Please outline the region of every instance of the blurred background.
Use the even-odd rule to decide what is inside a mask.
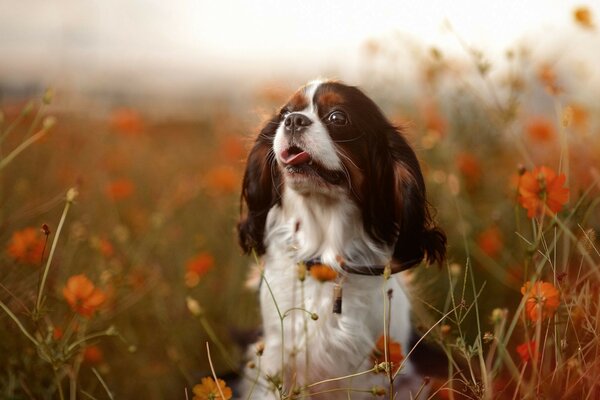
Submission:
[[[105,399],[104,382],[119,398],[185,398],[185,392],[210,374],[205,344],[209,340],[217,375],[231,378],[242,363],[243,346],[254,339],[259,322],[254,291],[245,287],[251,260],[241,256],[233,231],[239,214],[239,191],[246,153],[261,125],[298,86],[318,77],[335,78],[363,88],[395,123],[402,124],[424,167],[430,199],[450,239],[449,265],[459,274],[469,263],[479,284],[487,282],[482,316],[498,307],[517,307],[524,278],[523,259],[529,256],[522,239],[530,224],[517,201],[518,171],[544,164],[567,175],[571,195],[570,212],[579,212],[581,226],[597,232],[600,221],[592,206],[598,191],[600,156],[600,38],[597,25],[600,3],[550,0],[483,2],[457,0],[452,2],[334,1],[140,1],[136,0],[74,1],[0,0],[0,260],[0,299],[38,340],[36,345],[25,339],[9,315],[0,314],[0,389],[7,398],[57,398],[56,370],[65,389]],[[442,305],[447,301],[447,273],[422,267],[414,276],[432,288],[422,303]],[[58,241],[46,281],[44,307],[34,306],[54,238]],[[70,299],[76,291],[80,302],[90,301],[91,293],[100,293],[94,315],[84,315]],[[67,189],[77,187],[78,195],[58,233]],[[570,265],[567,243],[557,261],[566,272]],[[83,274],[90,284],[68,279]],[[46,223],[50,234],[39,230]]]

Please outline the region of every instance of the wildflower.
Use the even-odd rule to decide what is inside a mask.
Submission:
[[[140,134],[143,130],[143,121],[139,113],[134,110],[126,108],[121,108],[113,111],[110,117],[110,121],[109,121],[111,128],[120,133],[126,135],[131,135],[131,136]]]
[[[60,340],[63,336],[63,331],[62,329],[58,327],[54,327],[52,331],[52,338],[55,340]]]
[[[105,293],[96,288],[92,282],[83,274],[72,276],[68,279],[66,285],[63,289],[63,296],[73,310],[77,313],[87,318],[91,317],[105,301],[106,297]]]
[[[561,89],[557,81],[557,75],[555,71],[551,66],[547,64],[543,64],[543,65],[539,67],[537,72],[537,76],[540,81],[544,86],[547,92],[552,95],[560,94]]]
[[[537,344],[535,340],[531,340],[533,341],[523,343],[517,346],[516,350],[521,359],[523,363],[529,362],[534,354],[536,353],[537,348]]]
[[[526,315],[532,322],[536,322],[541,317],[542,319],[552,317],[558,308],[560,301],[560,293],[551,283],[539,281],[534,283],[532,286],[530,282],[526,282],[521,289],[521,292],[525,298],[525,311]]]
[[[204,312],[198,301],[193,298],[187,295],[186,300],[186,305],[189,311],[195,316],[199,316],[203,314]]]
[[[480,249],[487,255],[492,258],[497,257],[501,251],[503,247],[502,234],[498,227],[493,226],[488,228],[481,232],[477,238],[477,244]]]
[[[227,166],[216,166],[207,172],[204,177],[205,183],[209,190],[217,195],[227,194],[236,192],[240,183],[240,177],[234,168]]]
[[[130,180],[125,178],[124,178],[114,180],[107,184],[105,188],[105,192],[108,198],[112,200],[116,201],[128,198],[134,193],[135,189],[134,184]]]
[[[445,134],[447,126],[447,122],[446,121],[440,112],[436,104],[429,102],[424,102],[422,106],[422,115],[426,131],[431,132],[435,132],[439,137],[443,137]]]
[[[337,277],[337,272],[329,266],[322,264],[315,264],[310,267],[310,273],[313,278],[321,282],[325,282],[335,280]]]
[[[588,129],[589,115],[588,111],[584,106],[577,104],[572,104],[565,108],[565,118],[568,125],[566,126],[571,126],[580,133],[584,133]]]
[[[480,163],[478,159],[472,154],[468,152],[462,152],[456,157],[456,161],[457,167],[459,171],[465,178],[470,185],[476,185],[480,180],[482,172]]]
[[[104,238],[96,237],[91,238],[91,246],[95,249],[106,258],[111,258],[114,254],[114,248],[111,242]]]
[[[573,12],[573,17],[576,23],[584,28],[589,29],[594,29],[594,24],[592,20],[592,15],[590,9],[584,6],[576,8]]]
[[[556,134],[555,127],[553,123],[546,118],[542,116],[531,116],[525,125],[525,130],[530,139],[534,141],[542,143],[551,141],[555,138]]]
[[[213,268],[214,264],[214,258],[210,253],[202,252],[187,261],[186,266],[185,280],[186,286],[191,287],[196,286],[199,282],[200,278],[206,274],[209,270]]]
[[[557,213],[569,199],[569,189],[564,187],[566,177],[564,174],[556,175],[555,171],[547,167],[543,166],[534,169],[530,172],[526,172],[520,177],[519,188],[519,196],[518,200],[521,205],[527,209],[529,218],[540,216],[545,213]]]
[[[83,354],[83,359],[86,363],[91,364],[100,364],[104,359],[103,354],[101,350],[98,346],[94,345],[85,348]]]
[[[386,394],[386,389],[382,387],[376,386],[375,386],[371,388],[371,394],[374,396],[385,396]]]
[[[394,371],[392,372],[395,373],[399,368],[401,363],[404,358],[404,356],[402,352],[402,348],[400,343],[394,341],[388,337],[387,340],[387,349],[388,361],[393,364]],[[385,339],[383,334],[378,339],[375,345],[372,355],[372,361],[377,364],[384,363],[385,361]]]
[[[452,329],[450,325],[448,324],[442,324],[440,327],[440,333],[444,336],[446,336],[450,334]]]
[[[218,378],[216,383],[212,377],[206,377],[201,379],[201,384],[194,386],[193,391],[194,395],[193,400],[226,400],[231,399],[232,395],[232,391],[226,384],[223,380],[219,379]],[[222,393],[224,397],[221,397],[221,392],[220,394],[219,387]]]
[[[228,135],[221,140],[220,147],[219,151],[223,159],[229,162],[236,163],[243,159],[247,152],[246,148],[240,136]]]
[[[7,249],[8,255],[16,261],[27,264],[34,264],[41,263],[45,241],[38,230],[38,229],[30,227],[13,233],[12,237]]]
[[[495,308],[492,312],[490,317],[490,321],[494,324],[499,324],[504,320],[506,319],[508,314],[508,310],[507,309]]]

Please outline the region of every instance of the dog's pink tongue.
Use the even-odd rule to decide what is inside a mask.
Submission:
[[[282,158],[287,165],[298,165],[309,162],[311,158],[309,154],[307,152],[303,151],[299,153],[293,154],[289,154],[288,150],[284,150],[281,154]]]

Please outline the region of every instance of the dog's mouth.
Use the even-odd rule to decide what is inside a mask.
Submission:
[[[286,166],[299,166],[307,163],[310,165],[314,163],[310,154],[297,146],[293,145],[286,149],[281,152],[281,156],[282,160]]]
[[[318,162],[314,160],[310,153],[296,145],[292,145],[280,152],[280,158],[286,171],[293,177],[311,177],[309,176],[319,177],[331,184],[336,185],[342,181],[343,175],[341,171],[330,170],[326,168]]]

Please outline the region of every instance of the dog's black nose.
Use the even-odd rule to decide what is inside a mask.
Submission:
[[[312,124],[312,120],[303,114],[299,113],[291,113],[285,118],[284,123],[285,131],[291,133],[299,133]]]

